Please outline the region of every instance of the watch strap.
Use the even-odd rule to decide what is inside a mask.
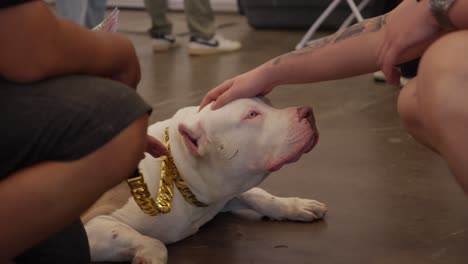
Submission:
[[[455,1],[456,0],[430,0],[430,10],[433,16],[436,20],[442,29],[449,31],[455,30],[456,28],[453,24],[449,17],[448,13],[450,9]]]

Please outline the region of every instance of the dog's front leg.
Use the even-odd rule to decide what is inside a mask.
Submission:
[[[317,201],[308,199],[303,199],[295,197],[289,197],[287,198],[274,196],[260,188],[254,188],[245,192],[233,199],[228,203],[223,211],[230,211],[237,212],[246,209],[251,209],[264,216],[277,220],[309,221],[320,219],[324,216],[327,211],[326,205]]]
[[[99,216],[88,222],[85,226],[90,246],[92,261],[132,261],[132,264],[163,264],[167,263],[167,249],[163,243],[156,239],[143,235],[129,226],[109,216]]]

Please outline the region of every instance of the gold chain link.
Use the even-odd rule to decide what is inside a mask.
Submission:
[[[172,207],[172,202],[174,194],[173,190],[175,185],[185,200],[191,204],[200,207],[206,207],[207,205],[199,201],[187,185],[180,175],[174,162],[172,155],[168,154],[162,158],[161,169],[161,176],[158,195],[155,202],[148,190],[148,188],[140,171],[137,177],[126,179],[132,195],[135,201],[144,213],[153,216],[165,214],[171,211]],[[168,126],[165,129],[165,146],[171,154],[169,139]]]

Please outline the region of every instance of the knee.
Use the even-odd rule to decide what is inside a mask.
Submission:
[[[462,31],[449,34],[441,38],[429,47],[423,56],[419,67],[417,79],[417,92],[413,95],[414,99],[418,106],[419,118],[424,125],[430,132],[434,138],[435,143],[440,141],[447,129],[462,120],[468,120],[468,110],[465,106],[466,100],[468,77],[468,61],[466,55],[466,43],[468,40],[468,31]],[[412,109],[404,104],[404,101],[398,110],[408,116]]]
[[[465,44],[468,39],[468,32],[461,31],[449,34],[441,38],[432,44],[426,51],[422,57],[419,65],[418,76],[407,84],[402,90],[398,99],[398,112],[404,124],[409,128],[420,125],[421,119],[427,116],[427,114],[440,109],[441,104],[447,105],[447,89],[451,88],[451,82],[461,75],[466,74],[468,66],[467,60],[460,54],[465,54]]]
[[[418,86],[421,86],[417,93],[422,106],[427,108],[428,111],[450,108],[452,105],[449,103],[456,103],[457,100],[453,101],[455,95],[461,96],[460,92],[465,93],[468,76],[468,59],[466,55],[466,44],[468,40],[468,31],[458,31],[442,37],[427,49],[421,60],[418,77]]]
[[[75,79],[77,86],[85,87],[88,96],[71,96],[77,100],[87,99],[92,102],[86,101],[89,111],[79,111],[80,120],[85,120],[84,124],[79,131],[87,131],[81,137],[91,143],[82,143],[90,146],[74,151],[80,153],[80,159],[92,173],[88,174],[91,181],[96,183],[105,190],[121,182],[134,172],[143,157],[147,142],[147,134],[148,120],[150,108],[135,91],[119,83],[104,79],[87,77]],[[80,137],[72,135],[67,137],[76,140]],[[73,152],[70,156],[77,156]]]

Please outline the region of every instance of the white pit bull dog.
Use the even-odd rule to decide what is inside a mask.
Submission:
[[[272,172],[291,162],[297,161],[303,153],[310,151],[317,144],[318,136],[312,110],[306,107],[281,109],[274,108],[261,98],[239,99],[213,112],[208,106],[198,113],[198,107],[189,107],[179,110],[173,118],[150,126],[148,133],[164,143],[167,126],[172,157],[181,177],[195,199],[208,206],[200,207],[189,203],[177,188],[173,188],[172,210],[168,213],[152,216],[145,214],[130,195],[129,186],[122,186],[124,191],[110,190],[88,213],[88,221],[85,226],[89,239],[93,261],[133,261],[133,263],[167,263],[167,248],[163,245],[178,241],[197,232],[200,227],[220,212],[251,209],[263,216],[279,220],[312,221],[323,217],[327,210],[325,205],[317,201],[297,198],[286,198],[276,197],[259,188],[254,188]],[[147,154],[139,166],[153,200],[157,200],[161,176],[161,160]],[[126,202],[124,205],[114,205],[123,196]]]

